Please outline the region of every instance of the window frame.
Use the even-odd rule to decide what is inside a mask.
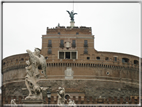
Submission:
[[[48,40],[48,47],[52,47],[52,40]]]

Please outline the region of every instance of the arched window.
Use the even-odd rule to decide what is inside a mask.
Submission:
[[[122,58],[122,63],[128,63],[129,61],[129,59],[127,58]]]
[[[100,60],[100,57],[96,57],[97,60]]]
[[[136,60],[134,60],[134,64],[138,64],[139,62]]]
[[[105,57],[105,60],[109,60],[109,58],[107,57]]]
[[[87,57],[87,60],[91,59],[89,58],[91,57]]]

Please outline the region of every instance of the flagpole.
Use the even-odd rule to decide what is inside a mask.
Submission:
[[[73,13],[74,11],[74,0],[73,1]]]

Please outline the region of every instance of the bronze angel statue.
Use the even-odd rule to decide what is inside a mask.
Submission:
[[[74,13],[72,10],[71,12],[67,11],[70,16],[72,22],[73,21],[74,23],[74,15],[78,13]]]
[[[26,50],[29,55],[30,58],[26,62],[28,66],[26,68],[25,66],[26,72],[25,83],[29,92],[29,94],[25,99],[25,100],[30,99],[42,100],[42,90],[41,88],[37,83],[40,77],[39,69],[40,70],[42,70],[45,77],[46,78],[47,78],[46,71],[46,61],[43,55],[40,54],[40,50],[41,51],[39,48],[35,48],[34,52],[29,51],[31,50]]]

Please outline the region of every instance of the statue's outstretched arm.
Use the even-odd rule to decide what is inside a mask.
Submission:
[[[74,13],[73,15],[74,15],[78,13]]]

